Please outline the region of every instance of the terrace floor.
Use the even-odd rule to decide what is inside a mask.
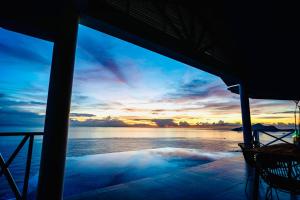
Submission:
[[[247,167],[242,156],[238,156],[236,157],[222,159],[209,163],[171,173],[160,175],[154,177],[141,179],[139,180],[87,192],[67,198],[67,200],[92,199],[95,200],[120,200],[118,199],[127,200],[178,200],[194,200],[198,199],[231,200],[258,199],[265,199],[266,190],[267,186],[261,181],[260,185],[253,177],[249,179],[247,190],[245,192],[245,187],[247,180],[248,174],[254,175],[253,170]],[[300,199],[300,197],[291,196],[290,194],[278,191],[279,199]],[[273,193],[273,198],[277,199],[275,191]]]

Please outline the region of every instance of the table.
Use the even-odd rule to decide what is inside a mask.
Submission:
[[[283,143],[279,143],[281,144],[276,144],[252,149],[253,152],[254,150],[254,153],[263,153],[275,155],[280,156],[284,156],[292,159],[299,160],[300,160],[300,148],[293,144]]]

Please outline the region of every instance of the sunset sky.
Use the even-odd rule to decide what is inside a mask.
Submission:
[[[220,78],[158,54],[80,25],[79,29],[72,100],[71,117],[71,125],[76,126],[156,126],[161,127],[183,125],[194,125],[198,123],[217,123],[221,120],[227,123],[241,123],[239,96],[229,92]],[[2,29],[0,31],[0,126],[42,126],[44,120],[53,44],[48,42]],[[252,123],[293,123],[293,115],[294,103],[287,101],[251,100]]]

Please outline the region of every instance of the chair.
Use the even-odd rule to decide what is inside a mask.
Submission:
[[[254,168],[255,166],[256,159],[255,158],[256,154],[253,150],[252,152],[253,147],[252,146],[250,147],[246,147],[244,143],[240,143],[237,145],[239,145],[242,151],[244,158],[246,162],[249,166]]]
[[[290,193],[294,195],[300,195],[300,159],[296,161],[294,157],[274,155],[272,154],[260,153],[256,155],[256,166],[259,173],[262,178],[269,186],[266,192],[266,199],[272,199],[272,189],[274,188],[278,199],[279,199],[277,189],[281,191]]]

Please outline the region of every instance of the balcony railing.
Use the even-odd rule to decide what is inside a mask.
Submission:
[[[0,152],[0,178],[1,178],[3,174],[6,178],[11,189],[14,194],[16,199],[19,200],[26,200],[27,198],[28,185],[30,173],[32,154],[34,139],[35,136],[40,136],[44,134],[41,132],[24,132],[26,133],[20,132],[0,132],[0,137],[3,136],[19,136],[23,137],[23,138],[18,145],[11,155],[9,157],[7,161],[5,161]],[[22,192],[20,192],[20,190],[17,185],[10,171],[9,167],[25,144],[29,139],[29,142],[27,152],[27,156],[25,174],[23,184]]]
[[[283,135],[279,137],[273,135],[264,131],[253,131],[253,143],[257,145],[258,146],[262,147],[263,146],[268,146],[274,143],[279,141],[284,143],[291,144],[292,144],[292,143],[285,140],[284,138],[285,138],[293,134],[294,131],[290,131],[286,133],[283,133]],[[260,142],[260,138],[259,137],[260,133],[263,134],[264,134],[274,139],[270,141],[265,144],[264,144]]]

